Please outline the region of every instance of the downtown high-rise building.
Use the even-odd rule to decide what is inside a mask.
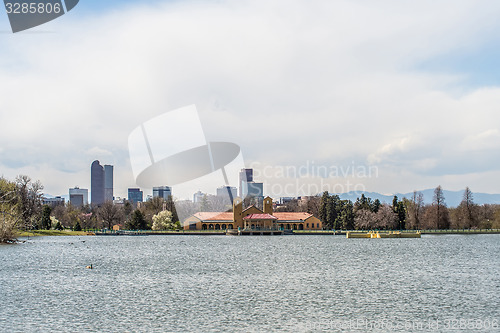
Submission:
[[[256,199],[263,200],[263,191],[263,183],[254,182],[253,177],[253,169],[241,169],[239,176],[239,192],[242,199],[249,197],[258,198]]]
[[[153,198],[156,197],[160,197],[164,199],[167,199],[172,196],[172,188],[168,186],[161,186],[157,187],[153,187]]]
[[[102,166],[98,160],[95,160],[91,166],[91,203],[94,205],[102,205],[104,202],[113,200],[113,165],[106,165]]]
[[[143,202],[143,191],[138,188],[129,188],[128,191],[128,200],[133,203],[135,204],[139,202]]]
[[[76,207],[80,207],[84,206],[88,204],[88,189],[78,188],[80,187],[76,187],[74,188],[70,188],[69,191],[69,201],[72,205]]]
[[[216,189],[216,196],[224,200],[223,201],[228,203],[232,205],[234,200],[237,196],[237,189],[236,187],[228,186],[222,186]]]

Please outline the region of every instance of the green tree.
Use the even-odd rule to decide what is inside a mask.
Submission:
[[[130,230],[143,230],[147,229],[147,223],[144,214],[139,209],[135,209],[132,213],[131,219],[128,221],[126,227]]]
[[[354,223],[355,219],[354,208],[353,203],[349,200],[342,200],[341,203],[340,222],[342,230],[353,230],[354,228]]]
[[[76,220],[75,225],[74,223],[73,230],[76,231],[80,231],[82,230],[79,220]]]
[[[41,228],[46,230],[50,230],[52,226],[51,217],[50,217],[52,210],[50,206],[46,205],[44,205],[42,209]]]
[[[330,229],[330,226],[328,225],[327,214],[327,207],[330,199],[330,195],[326,190],[322,195],[319,208],[319,218],[323,224],[324,228],[326,229]]]
[[[405,225],[406,219],[406,211],[404,203],[401,201],[399,201],[397,196],[394,196],[393,201],[392,208],[397,217],[397,228],[401,230],[403,230],[407,227]]]
[[[361,210],[368,210],[372,212],[373,212],[373,204],[371,198],[367,198],[363,193],[360,198],[357,198],[355,205],[355,207],[356,211]]]
[[[341,227],[337,224],[338,210],[338,204],[340,200],[337,194],[329,197],[326,208],[327,222],[329,229],[338,229]]]

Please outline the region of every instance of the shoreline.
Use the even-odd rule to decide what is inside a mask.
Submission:
[[[17,238],[26,237],[60,236],[154,236],[158,235],[181,236],[225,236],[227,231],[186,231],[182,230],[176,231],[152,231],[148,230],[142,231],[96,231],[46,230],[35,230],[31,231],[19,231],[16,235]],[[420,230],[421,235],[467,235],[490,234],[500,234],[500,229],[454,229],[452,230]],[[345,236],[347,231],[322,230],[312,231],[304,231],[294,230],[291,235],[313,235],[336,236]],[[365,233],[372,230],[355,230],[349,232],[358,233]],[[402,233],[409,232],[415,232],[415,230],[403,230]],[[380,232],[387,232],[383,230]]]

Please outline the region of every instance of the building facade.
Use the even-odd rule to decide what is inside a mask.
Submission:
[[[200,191],[199,191],[195,193],[194,193],[193,197],[193,201],[194,203],[198,203],[202,202],[203,198],[207,195],[206,194]]]
[[[143,202],[143,191],[140,190],[140,188],[129,188],[128,191],[128,200],[133,203],[136,203]]]
[[[80,187],[76,187],[74,188],[70,188],[69,191],[69,200],[70,204],[76,207],[80,207],[84,206],[88,204],[88,189],[78,188]]]
[[[43,205],[47,205],[53,208],[60,205],[63,206],[65,205],[65,199],[59,196],[52,198],[43,198]]]
[[[102,205],[106,201],[113,201],[113,166],[107,165],[102,166],[98,160],[95,160],[91,166],[91,203],[94,205]]]
[[[240,197],[244,199],[247,198],[256,198],[260,205],[264,199],[263,190],[263,183],[255,182],[253,178],[253,169],[241,169],[239,176],[239,191]]]
[[[172,191],[171,187],[167,186],[162,186],[158,187],[153,187],[153,197],[160,197],[164,199],[167,199],[172,196]]]
[[[114,169],[112,165],[104,165],[104,201],[113,201],[114,199],[114,194],[113,189],[114,184],[113,179]]]
[[[237,196],[237,191],[236,187],[226,186],[222,186],[216,189],[216,196],[224,200],[223,201],[228,203],[232,205],[234,200]]]
[[[209,230],[242,229],[258,229],[308,230],[322,230],[322,224],[320,220],[311,214],[304,212],[279,212],[273,213],[273,203],[270,197],[263,198],[263,211],[253,205],[243,210],[243,203],[240,198],[236,198],[233,203],[233,212],[199,212],[187,218],[184,222],[184,230]]]

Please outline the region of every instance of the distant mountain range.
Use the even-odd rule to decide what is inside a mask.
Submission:
[[[395,194],[400,200],[405,197],[407,198],[411,198],[414,192],[404,193],[398,193],[391,195],[386,195],[375,192],[356,192],[352,191],[347,193],[339,194],[339,196],[343,201],[348,199],[354,202],[363,194],[373,200],[378,199],[383,203],[393,204],[392,203]],[[476,204],[500,204],[500,194],[474,193],[473,191],[473,199]],[[445,201],[448,207],[455,207],[459,205],[462,200],[464,191],[453,191],[443,190]],[[427,204],[431,204],[433,199],[434,189],[428,189],[420,191],[424,196],[424,202]]]

